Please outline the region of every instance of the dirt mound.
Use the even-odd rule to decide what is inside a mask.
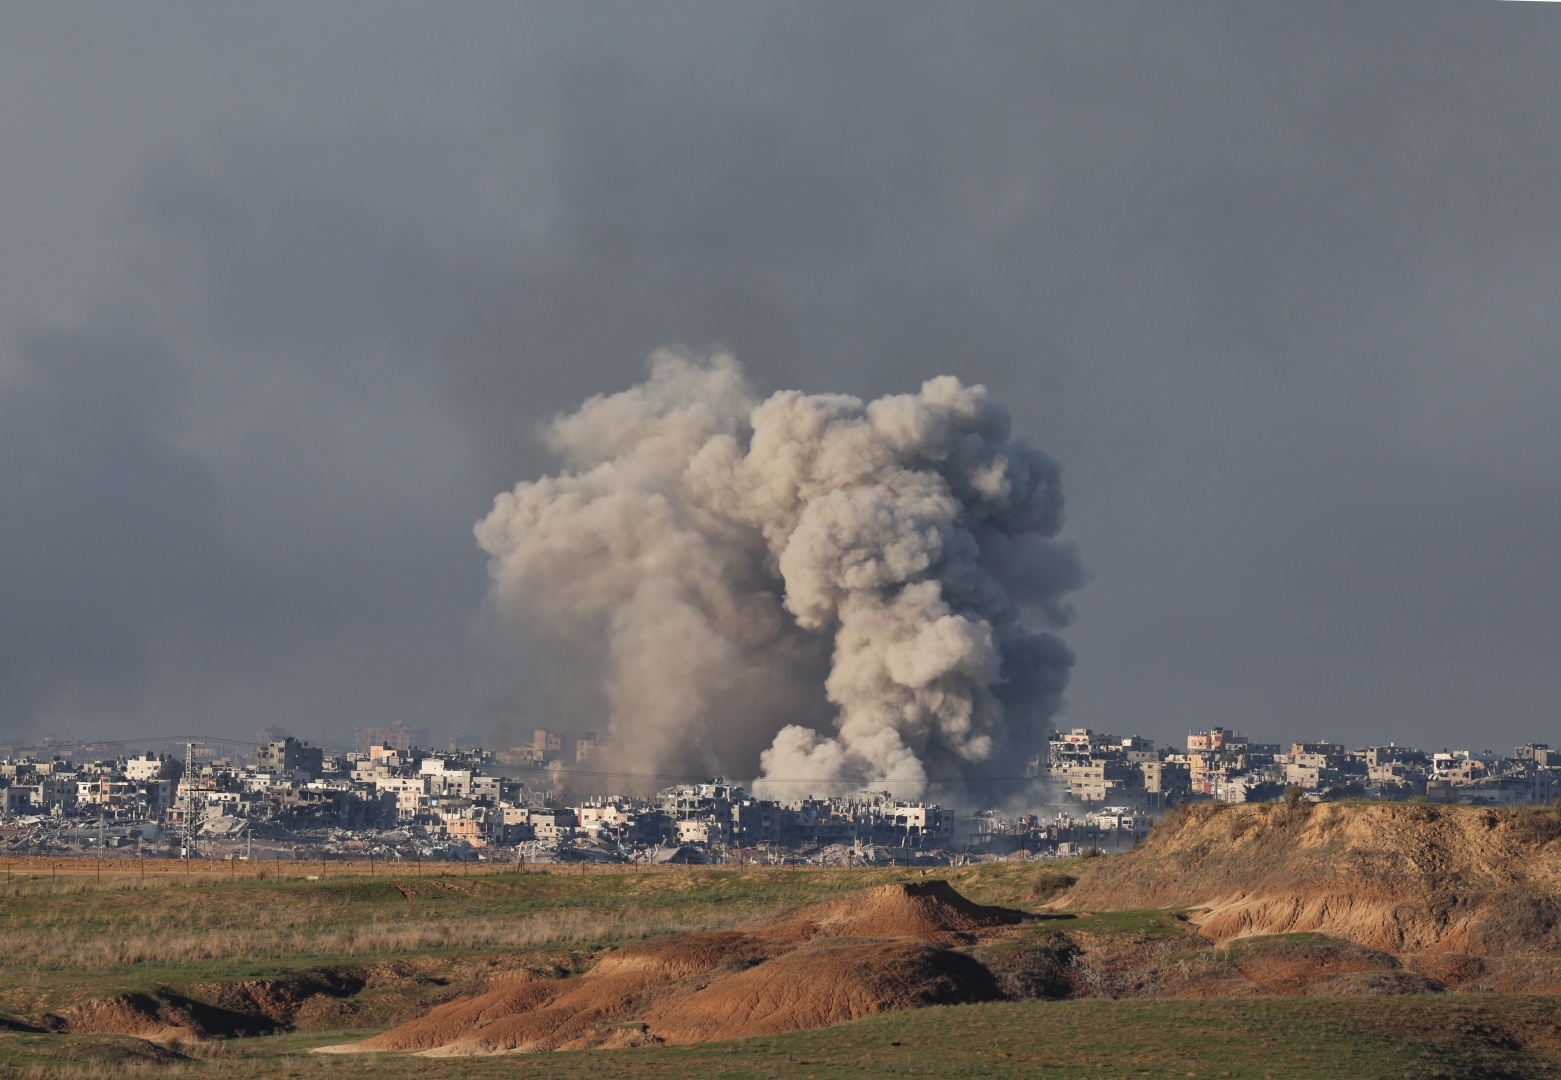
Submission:
[[[521,974],[495,982],[482,994],[438,1007],[423,1017],[359,1043],[323,1048],[322,1052],[409,1051],[445,1056],[704,1041],[822,1026],[881,1012],[932,1004],[988,1000],[1002,996],[990,972],[977,961],[946,946],[975,938],[980,931],[1016,923],[1023,915],[971,903],[942,881],[875,888],[846,901],[811,906],[745,930],[680,934],[623,948],[606,956],[585,975],[566,979]]]
[[[1406,968],[1426,975],[1455,990],[1516,994],[1561,995],[1561,956],[1506,956],[1479,958],[1454,954],[1433,954],[1406,958]]]
[[[0,1031],[129,1036],[157,1043],[260,1035],[280,1031],[392,1025],[425,1015],[430,1006],[465,998],[511,979],[554,981],[592,959],[595,954],[570,951],[547,958],[535,972],[519,965],[539,965],[536,955],[499,953],[454,958],[423,956],[365,964],[306,969],[277,977],[229,983],[205,983],[177,990],[165,988],[86,1000],[41,1016],[14,1017],[0,1013]]]
[[[302,1012],[321,998],[336,999],[351,996],[364,988],[366,979],[358,975],[323,969],[283,978],[255,980],[236,983],[202,985],[196,988],[203,1000],[218,1008],[237,1014],[264,1020],[279,1028],[292,1026]]]
[[[38,1026],[58,1033],[127,1035],[158,1042],[196,1040],[208,1037],[252,1036],[291,1026],[301,1011],[319,1000],[340,998],[359,992],[365,982],[349,974],[321,970],[288,977],[196,987],[202,1001],[167,990],[90,999],[41,1018]]]
[[[163,1042],[178,1040],[195,1041],[209,1033],[192,1010],[179,1003],[144,994],[125,994],[85,1001],[56,1014],[49,1014],[43,1018],[41,1026],[55,1032],[75,1034],[112,1034],[129,1035],[152,1041]]]
[[[524,970],[496,980],[492,988],[479,996],[460,1000],[437,1007],[426,1015],[358,1045],[359,1050],[424,1050],[445,1045],[464,1033],[544,1005],[557,993],[556,981]]]
[[[645,1014],[648,1030],[667,1043],[688,1043],[768,1034],[830,1025],[896,1009],[995,999],[1000,996],[991,972],[967,955],[923,943],[899,940],[840,942],[819,939],[776,959],[712,983],[708,987],[678,996]]]
[[[1286,938],[1253,939],[1242,943],[1245,947],[1228,951],[1226,955],[1240,975],[1265,993],[1282,996],[1353,992],[1345,989],[1326,991],[1318,987],[1337,984],[1341,986],[1356,985],[1348,980],[1369,976],[1401,976],[1398,960],[1391,955],[1350,942],[1308,937],[1304,939]]]
[[[1204,805],[1168,815],[1138,851],[1094,865],[1060,905],[1075,908],[1187,908],[1203,936],[1218,942],[1249,936],[1314,931],[1394,954],[1444,952],[1486,956],[1548,953],[1561,947],[1561,813],[1549,810],[1506,810],[1418,805],[1304,804],[1300,807]]]
[[[819,937],[885,937],[940,941],[971,941],[979,932],[1019,922],[1024,915],[1012,910],[975,904],[953,889],[945,880],[936,880],[919,883],[900,883],[869,889],[848,899],[811,905],[775,919],[764,931],[771,936],[807,941]]]

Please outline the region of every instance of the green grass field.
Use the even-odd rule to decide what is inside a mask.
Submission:
[[[8,977],[0,987],[0,1012],[19,1016],[57,1010],[85,997],[162,987],[185,990],[209,983],[268,977],[313,967],[431,957],[451,960],[477,953],[546,954],[607,947],[663,933],[731,927],[814,900],[834,898],[876,884],[922,878],[919,870],[676,867],[647,870],[536,868],[490,872],[432,866],[415,873],[330,879],[226,879],[220,872],[186,883],[175,874],[140,881],[134,874],[94,876],[83,859],[75,876],[16,875],[0,896],[0,964]],[[1066,870],[994,863],[940,874],[975,901],[1034,907],[1071,882]]]
[[[1371,999],[1304,999],[1030,1002],[944,1007],[884,1015],[828,1029],[694,1047],[557,1053],[522,1057],[431,1059],[394,1055],[310,1056],[308,1048],[341,1039],[344,1033],[275,1036],[222,1043],[197,1049],[194,1061],[156,1060],[131,1055],[129,1038],[0,1034],[0,1075],[75,1076],[347,1077],[370,1076],[477,1078],[520,1077],[596,1080],[636,1077],[786,1078],[957,1077],[961,1076],[1091,1078],[1123,1077],[1342,1078],[1539,1078],[1561,1076],[1556,1056],[1560,1016],[1555,1000],[1540,997],[1434,997]]]
[[[492,873],[419,868],[420,872],[307,880],[209,875],[141,881],[134,875],[24,874],[16,866],[0,897],[0,1012],[24,1021],[88,998],[127,991],[171,991],[199,998],[205,986],[323,967],[403,964],[407,975],[357,995],[351,1007],[295,1032],[164,1048],[122,1036],[39,1034],[0,1027],[0,1076],[423,1077],[885,1077],[891,1076],[1132,1077],[1561,1077],[1561,1012],[1554,998],[1467,994],[1337,999],[1087,1000],[998,1003],[896,1012],[828,1029],[695,1047],[559,1053],[482,1059],[310,1055],[309,1048],[363,1036],[478,985],[484,962],[590,964],[597,949],[667,932],[738,925],[807,901],[839,897],[866,886],[922,877],[920,870],[796,870],[776,868],[541,869]],[[1064,864],[993,864],[938,872],[973,900],[1035,910],[1068,884],[1074,868]],[[1095,912],[1032,924],[1038,932],[1067,924],[1070,933],[1148,937],[1183,933],[1176,918],[1164,912]]]

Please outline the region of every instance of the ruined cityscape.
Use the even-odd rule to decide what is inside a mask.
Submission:
[[[674,863],[792,862],[810,865],[960,864],[979,860],[1057,858],[1133,847],[1165,809],[1198,801],[1242,802],[1373,800],[1497,806],[1549,804],[1561,793],[1561,752],[1530,742],[1507,754],[1467,750],[1431,751],[1392,744],[1353,748],[1334,742],[1259,743],[1221,726],[1188,734],[1184,747],[1156,747],[1151,740],[1078,728],[1052,733],[1044,751],[1027,761],[1019,795],[998,808],[981,806],[981,790],[968,791],[964,805],[902,799],[867,785],[827,797],[781,800],[758,798],[723,777],[673,785],[648,798],[614,794],[572,795],[571,788],[611,786],[612,775],[591,770],[606,741],[592,732],[575,737],[540,728],[522,747],[493,751],[463,732],[435,751],[429,729],[398,724],[357,730],[357,749],[313,746],[274,726],[251,741],[191,738],[128,753],[126,744],[45,739],[37,748],[0,747],[0,839],[7,854],[253,859],[384,858],[527,862]]]

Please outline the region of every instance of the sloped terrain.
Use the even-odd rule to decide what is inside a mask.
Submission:
[[[944,880],[879,887],[845,899],[808,905],[776,918],[761,929],[765,936],[780,939],[811,940],[817,937],[879,937],[908,938],[945,943],[969,943],[979,935],[999,927],[1017,924],[1025,917],[1021,912],[973,903]]]
[[[1529,809],[1498,810],[1407,804],[1200,806],[1169,815],[1136,852],[1094,864],[1058,905],[1067,910],[1153,908],[1184,910],[1200,935],[1217,944],[1258,936],[1318,933],[1396,957],[1398,963],[1444,985],[1547,992],[1561,990],[1556,961],[1561,942],[1561,812]]]
[[[1464,991],[1561,994],[1561,812],[1416,805],[1333,804],[1317,806],[1202,806],[1174,813],[1132,854],[1063,864],[1000,863],[949,870],[962,889],[995,904],[1023,904],[1028,913],[973,902],[950,885],[906,871],[717,869],[496,874],[451,885],[410,880],[300,883],[272,893],[257,885],[168,892],[180,918],[227,919],[233,897],[310,928],[319,913],[398,952],[368,961],[352,951],[291,964],[272,938],[215,937],[216,960],[191,975],[175,964],[148,971],[138,951],[78,948],[84,962],[109,976],[95,985],[51,934],[66,912],[78,909],[106,942],[131,913],[155,914],[133,894],[77,895],[8,907],[12,940],[51,962],[10,987],[0,1040],[110,1040],[125,1034],[216,1054],[210,1040],[272,1033],[317,1042],[324,1032],[382,1032],[334,1050],[470,1056],[585,1048],[684,1047],[731,1038],[766,1038],[924,1006],[995,1001],[1397,997],[1434,995],[1447,1002]],[[224,966],[220,959],[240,945],[257,951],[256,961]],[[536,947],[508,947],[520,919]],[[318,1060],[326,1069],[356,1067],[339,1058]],[[402,937],[409,916],[426,928]]]
[[[131,1035],[152,1041],[196,1038],[205,1032],[190,1010],[181,1004],[142,994],[128,994],[90,1000],[57,1014],[43,1018],[47,1029],[67,1033],[106,1033]]]
[[[613,951],[584,975],[567,979],[522,974],[501,980],[484,994],[435,1008],[425,1016],[362,1042],[328,1048],[334,1052],[402,1050],[437,1056],[698,1042],[823,1026],[882,1012],[933,1004],[985,1001],[1003,997],[989,969],[954,948],[1021,921],[1021,913],[971,903],[942,881],[880,886],[851,899],[812,905],[743,930],[672,935]]]
[[[1465,989],[1550,993],[1561,989],[1561,812],[1400,805],[1195,807],[1171,815],[1135,853],[1092,863],[1042,918],[971,903],[943,882],[886,886],[840,900],[810,905],[739,930],[669,936],[620,949],[578,979],[529,978],[434,1010],[424,1017],[343,1050],[397,1050],[446,1055],[699,1042],[812,1028],[919,1005],[999,999],[1421,996]]]
[[[338,1029],[353,1023],[395,1022],[427,1011],[430,1005],[468,995],[525,962],[553,971],[563,972],[581,961],[581,955],[566,954],[550,958],[499,954],[491,956],[310,968],[275,977],[191,984],[179,990],[164,986],[85,998],[70,1005],[24,1019],[0,1016],[0,1027],[75,1035],[118,1034],[165,1042],[189,1042],[299,1030]]]

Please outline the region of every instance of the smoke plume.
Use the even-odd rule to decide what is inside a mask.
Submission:
[[[926,381],[918,393],[875,399],[781,391],[761,401],[734,357],[662,351],[652,356],[648,380],[621,393],[594,397],[549,424],[545,438],[565,469],[500,495],[474,532],[491,559],[492,597],[500,612],[534,634],[569,642],[580,663],[567,677],[592,673],[605,684],[614,768],[646,777],[759,770],[755,791],[778,798],[840,791],[844,782],[867,781],[915,797],[937,779],[1017,774],[1060,703],[1073,655],[1053,633],[1070,614],[1062,599],[1084,576],[1072,546],[1055,540],[1064,509],[1057,464],[1011,434],[1009,415],[984,390],[947,375]]]

